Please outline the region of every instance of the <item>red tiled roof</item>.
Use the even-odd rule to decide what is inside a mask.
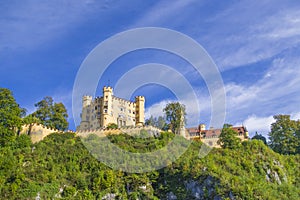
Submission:
[[[201,132],[201,136],[204,137],[208,138],[211,137],[219,137],[221,133],[222,129],[211,129],[207,130],[202,130]],[[187,129],[191,136],[193,136],[200,135],[200,131],[198,127],[190,127],[192,128],[187,128]],[[242,135],[246,133],[247,131],[245,127],[241,126],[242,127],[232,127],[232,129],[236,131],[239,135]]]

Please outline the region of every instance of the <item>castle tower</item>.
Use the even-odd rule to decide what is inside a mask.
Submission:
[[[83,107],[87,107],[87,106],[91,105],[92,101],[92,96],[85,95],[87,96],[83,96],[82,101],[82,105]]]
[[[102,113],[101,121],[100,123],[102,127],[106,127],[112,121],[112,102],[113,90],[112,88],[108,86],[103,88],[103,96]]]
[[[200,132],[205,130],[206,128],[205,124],[200,124],[198,128]]]
[[[142,96],[138,96],[136,97],[135,98],[136,107],[135,111],[136,113],[135,119],[136,117],[136,126],[140,126],[144,125],[145,121],[144,110],[145,112],[145,98]]]
[[[185,121],[185,118],[183,109],[181,107],[181,113],[180,126],[178,130],[178,133],[176,134],[182,135],[180,136],[186,137]]]
[[[82,105],[81,122],[81,126],[84,127],[89,127],[89,114],[90,110],[89,108],[92,103],[92,96],[90,96],[86,95],[82,97]]]

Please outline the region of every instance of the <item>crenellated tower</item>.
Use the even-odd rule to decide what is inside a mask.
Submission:
[[[141,126],[144,125],[145,121],[144,111],[145,105],[145,100],[144,96],[137,96],[136,98],[135,96],[135,101],[136,107],[135,112],[136,110],[136,124],[137,126]]]
[[[101,123],[101,127],[105,127],[110,123],[113,121],[112,116],[112,103],[113,91],[112,87],[108,87],[103,87],[103,93],[102,110],[102,115],[100,125]]]

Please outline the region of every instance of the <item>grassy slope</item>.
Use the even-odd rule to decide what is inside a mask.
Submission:
[[[92,157],[79,139],[72,134],[65,134],[52,134],[42,141],[34,145],[34,150],[30,144],[26,145],[27,138],[23,137],[10,148],[0,149],[0,198],[5,199],[33,199],[39,192],[42,199],[50,199],[56,196],[66,199],[93,199],[100,198],[110,193],[116,194],[116,199],[164,199],[171,191],[180,199],[193,199],[195,195],[192,190],[187,190],[187,184],[194,182],[194,188],[202,191],[201,196],[208,198],[218,197],[224,199],[234,195],[236,199],[300,199],[300,156],[283,156],[275,153],[261,142],[257,141],[246,142],[236,150],[220,149],[215,149],[202,159],[198,156],[201,143],[193,142],[188,151],[175,162],[160,170],[142,174],[132,174],[112,170]],[[146,152],[158,149],[167,144],[174,137],[166,132],[159,138],[148,139],[131,137],[126,135],[110,136],[111,141],[117,144],[122,148],[134,152]],[[139,188],[143,185],[148,185],[146,190]],[[58,191],[62,188],[62,192]]]

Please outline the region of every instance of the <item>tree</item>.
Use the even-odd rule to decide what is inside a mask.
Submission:
[[[67,111],[63,103],[54,103],[53,107],[52,108],[52,120],[51,118],[52,123],[52,127],[58,130],[65,130],[67,129],[69,125],[67,120],[68,116]]]
[[[290,115],[276,115],[273,117],[276,121],[275,122],[271,124],[271,131],[269,134],[269,140],[270,140],[269,144],[272,149],[276,152],[283,154],[293,154],[300,153],[299,149],[300,147],[300,121],[292,120],[290,119]]]
[[[38,124],[41,123],[40,119],[39,119],[33,115],[31,114],[27,115],[27,116],[23,118],[23,124],[27,125],[29,126],[27,134],[30,135],[31,133],[32,128],[34,124]]]
[[[169,123],[170,128],[173,133],[175,133],[179,131],[180,127],[185,125],[186,121],[185,120],[186,111],[185,113],[185,107],[184,105],[179,103],[180,102],[174,102],[176,103],[171,103],[167,104],[165,108],[162,110],[165,112],[166,118]]]
[[[255,136],[252,137],[252,140],[259,140],[263,141],[263,142],[266,146],[267,144],[266,138],[262,135],[260,133],[259,135],[256,131]]]
[[[237,132],[232,129],[232,126],[228,126],[226,123],[223,128],[219,137],[218,144],[223,148],[234,149],[240,146],[241,142],[241,140],[240,139],[235,136],[237,136]]]
[[[162,130],[167,131],[168,130],[168,126],[166,121],[164,117],[163,116],[159,116],[157,119],[156,126]]]
[[[110,123],[107,125],[107,129],[117,129],[118,127],[118,125],[114,123]]]
[[[67,117],[68,117],[67,111],[65,107],[62,103],[54,103],[52,97],[44,97],[44,99],[34,105],[37,109],[32,115],[40,120],[42,124],[48,127],[53,128],[60,130],[66,130],[68,127]]]
[[[154,126],[162,130],[165,130],[165,132],[168,128],[167,123],[164,117],[162,116],[157,117],[159,118],[155,117],[154,118],[151,114],[150,118],[145,121],[146,126],[147,125]]]
[[[154,118],[151,114],[150,118],[145,121],[145,125],[155,126],[156,125],[156,121],[155,116]]]
[[[15,140],[16,134],[18,130],[20,130],[22,124],[21,115],[22,115],[24,110],[20,108],[13,96],[12,92],[8,89],[4,88],[0,88],[0,146],[3,146]]]

